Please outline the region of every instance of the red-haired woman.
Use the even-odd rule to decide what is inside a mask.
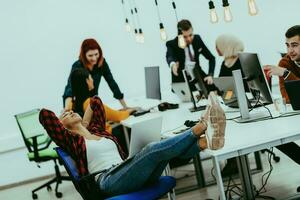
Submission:
[[[94,83],[94,87],[89,87],[90,90],[97,95],[100,82],[103,75],[110,88],[113,93],[114,97],[119,100],[124,109],[128,108],[127,107],[126,103],[123,98],[124,96],[112,75],[108,65],[105,59],[104,59],[102,50],[100,46],[95,39],[85,39],[82,43],[79,58],[79,60],[75,62],[72,66],[71,73],[76,69],[84,68],[88,69],[92,77]],[[71,86],[70,75],[67,84],[64,91],[63,98],[65,110],[72,110],[72,91]]]

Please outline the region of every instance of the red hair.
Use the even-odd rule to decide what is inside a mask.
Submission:
[[[99,58],[97,64],[98,67],[101,67],[103,63],[104,59],[102,50],[100,46],[96,40],[91,38],[87,39],[85,39],[82,43],[80,51],[79,59],[83,64],[85,67],[89,64],[88,63],[86,56],[86,53],[90,50],[96,50],[96,48],[99,52]]]

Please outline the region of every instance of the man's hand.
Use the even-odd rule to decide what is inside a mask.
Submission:
[[[208,76],[204,78],[204,80],[208,85],[212,85],[213,84],[213,80],[212,76]]]
[[[172,73],[176,76],[178,76],[178,74],[179,62],[178,61],[171,66],[172,70]]]
[[[279,77],[283,76],[284,72],[286,69],[278,66],[269,65],[265,65],[267,66],[264,66],[264,70],[268,71],[267,72],[267,76],[274,76],[272,75],[281,76]]]

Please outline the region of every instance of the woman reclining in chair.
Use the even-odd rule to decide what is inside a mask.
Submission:
[[[96,181],[102,193],[108,196],[118,195],[135,191],[141,188],[145,185],[157,181],[170,160],[175,157],[191,158],[206,148],[219,149],[224,146],[224,134],[226,123],[225,114],[217,102],[208,107],[201,119],[196,125],[189,130],[170,138],[161,141],[148,144],[138,153],[133,158],[125,160],[124,154],[117,141],[114,136],[105,131],[105,114],[102,102],[99,97],[95,96],[91,98],[90,103],[82,118],[78,114],[71,111],[63,113],[58,119],[52,111],[42,109],[40,112],[39,120],[55,143],[71,155],[75,162],[81,176],[103,170],[103,172],[96,176]],[[214,127],[214,132],[209,136],[206,132],[208,121],[211,127]]]

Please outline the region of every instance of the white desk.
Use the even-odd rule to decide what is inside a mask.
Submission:
[[[221,199],[226,200],[223,183],[220,170],[219,161],[230,158],[237,157],[240,170],[240,174],[246,200],[247,199],[254,199],[254,193],[252,187],[252,181],[247,158],[246,155],[250,153],[293,141],[300,140],[300,127],[298,124],[300,121],[300,115],[257,122],[240,124],[233,121],[227,121],[225,140],[225,145],[223,149],[216,151],[211,151],[207,150],[203,153],[207,153],[213,157],[213,162],[216,173],[216,177]],[[180,104],[179,109],[171,110],[155,113],[163,116],[163,122],[162,133],[167,136],[172,136],[174,131],[183,128],[183,123],[187,120],[196,120],[200,118],[202,112],[197,112],[191,113],[188,109],[193,105],[190,103]],[[132,117],[120,123],[128,127],[129,127],[136,122],[154,114],[150,114],[136,118]],[[227,118],[231,118],[239,115],[239,113],[226,113]],[[260,110],[267,111],[263,108],[260,108]]]
[[[248,161],[246,155],[253,152],[265,149],[271,147],[290,142],[295,141],[300,139],[300,126],[296,123],[299,123],[300,119],[300,115],[294,116],[269,120],[258,122],[243,124],[239,124],[232,121],[227,122],[226,132],[226,136],[225,145],[223,149],[216,151],[211,151],[211,155],[213,156],[213,161],[216,173],[217,182],[220,194],[222,200],[225,200],[224,188],[220,171],[219,161],[222,160],[234,157],[238,157],[238,163],[239,163],[241,179],[245,197],[247,199],[254,199],[254,195],[251,176],[249,169]]]

